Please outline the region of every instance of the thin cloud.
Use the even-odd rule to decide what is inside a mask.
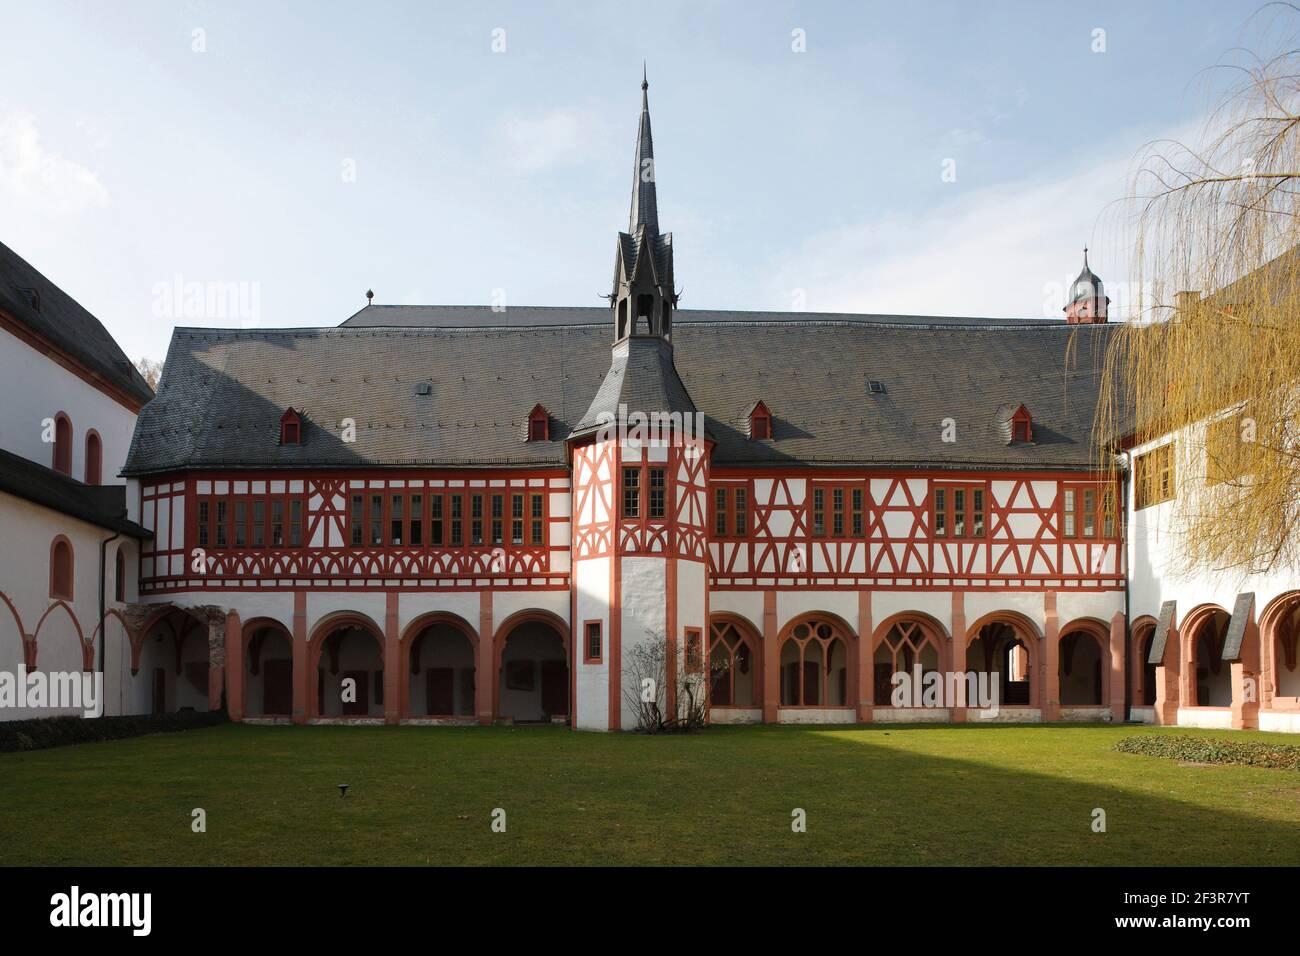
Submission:
[[[34,120],[26,114],[13,113],[0,116],[0,202],[9,214],[30,213],[58,216],[76,215],[89,209],[106,207],[110,201],[108,191],[91,170],[45,147]]]
[[[579,164],[590,158],[592,144],[600,141],[599,125],[594,115],[585,110],[574,108],[562,108],[531,117],[508,113],[500,122],[496,131],[495,146],[505,163],[517,170],[529,172]]]

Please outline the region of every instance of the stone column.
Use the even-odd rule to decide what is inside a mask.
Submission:
[[[776,599],[775,591],[763,591],[763,664],[764,668],[763,719],[764,723],[777,723],[780,698],[780,657],[778,643],[778,633]]]
[[[315,677],[309,673],[309,652],[307,628],[306,595],[305,591],[295,591],[292,624],[293,717],[294,724],[306,724],[309,718],[311,691],[310,681]]]
[[[1044,635],[1040,664],[1040,672],[1043,676],[1040,703],[1043,721],[1053,721],[1059,719],[1060,713],[1059,670],[1060,665],[1059,656],[1059,617],[1057,607],[1057,594],[1049,589],[1044,595]]]
[[[856,695],[857,699],[857,719],[859,723],[867,723],[873,720],[874,699],[873,664],[873,623],[870,591],[863,589],[858,592],[858,623]]]
[[[1155,711],[1156,723],[1163,725],[1175,725],[1177,721],[1177,711],[1180,704],[1181,676],[1181,636],[1177,628],[1171,624],[1162,660],[1156,669],[1156,692]]]
[[[1110,645],[1109,697],[1111,714],[1113,722],[1123,722],[1127,717],[1125,710],[1125,681],[1126,667],[1125,640],[1127,632],[1127,622],[1123,612],[1117,611],[1111,619],[1109,647]]]
[[[217,711],[221,709],[225,670],[227,617],[215,608],[207,608],[205,614],[208,632],[209,662],[208,699],[209,711]]]
[[[1252,605],[1251,616],[1247,624],[1238,660],[1231,663],[1232,699],[1232,728],[1237,729],[1258,729],[1261,691],[1263,682],[1261,670],[1260,635]]]
[[[495,716],[494,693],[497,681],[494,644],[492,594],[491,590],[482,590],[480,594],[480,607],[478,637],[478,657],[476,665],[476,708],[480,725],[492,725]]]
[[[386,595],[386,609],[384,627],[384,657],[383,661],[384,717],[386,724],[397,725],[403,716],[401,702],[401,685],[404,677],[400,651],[399,610],[399,592],[390,591]]]
[[[961,706],[952,706],[949,717],[953,723],[964,723],[967,718],[967,711],[971,701],[965,700],[967,684],[961,677],[966,672],[966,661],[969,642],[964,613],[964,592],[954,591],[951,596],[951,634],[949,671],[955,676],[954,685],[962,696],[960,702]]]
[[[233,610],[226,615],[225,632],[225,654],[227,697],[227,709],[230,720],[239,721],[243,720],[244,698],[243,688],[244,666],[244,651],[242,639],[242,627],[239,614]]]

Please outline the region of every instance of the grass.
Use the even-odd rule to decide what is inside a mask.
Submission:
[[[1119,726],[717,727],[689,737],[576,734],[561,728],[288,727],[225,725],[213,728],[0,756],[0,858],[7,864],[91,865],[428,864],[935,864],[939,865],[1300,864],[1300,773],[1243,766],[1197,766],[1114,751],[1122,736],[1170,731]],[[1241,733],[1231,737],[1300,744],[1298,737]],[[807,811],[807,833],[791,833],[792,809]],[[206,810],[207,833],[191,833],[191,810]],[[1107,833],[1091,831],[1094,807],[1106,810]],[[505,808],[507,832],[491,832],[491,813]]]

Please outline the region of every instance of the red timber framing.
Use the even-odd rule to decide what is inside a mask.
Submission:
[[[1122,524],[1114,507],[1118,491],[1105,476],[1096,473],[990,472],[874,473],[839,469],[787,471],[714,466],[709,483],[709,561],[712,587],[737,590],[808,586],[824,589],[956,590],[1011,589],[1104,591],[1124,588]],[[1071,507],[1072,537],[1064,534],[1067,505]]]
[[[556,554],[569,551],[569,519],[565,509],[552,507],[552,495],[569,495],[569,480],[565,470],[492,472],[289,472],[203,473],[140,479],[141,522],[156,533],[141,555],[141,594],[150,594],[197,588],[278,590],[358,587],[373,590],[477,590],[483,588],[568,589],[567,561],[555,561]]]

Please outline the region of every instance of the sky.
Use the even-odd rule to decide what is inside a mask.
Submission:
[[[131,357],[163,358],[174,326],[334,326],[365,305],[366,289],[387,304],[599,306],[611,282],[616,231],[626,228],[643,59],[648,64],[661,228],[673,233],[680,307],[1059,318],[1065,289],[1080,269],[1083,246],[1120,312],[1130,289],[1132,240],[1121,212],[1139,150],[1152,140],[1196,138],[1219,75],[1205,73],[1243,39],[1260,2],[719,2],[585,3],[73,2],[0,0],[0,239],[99,317]]]

